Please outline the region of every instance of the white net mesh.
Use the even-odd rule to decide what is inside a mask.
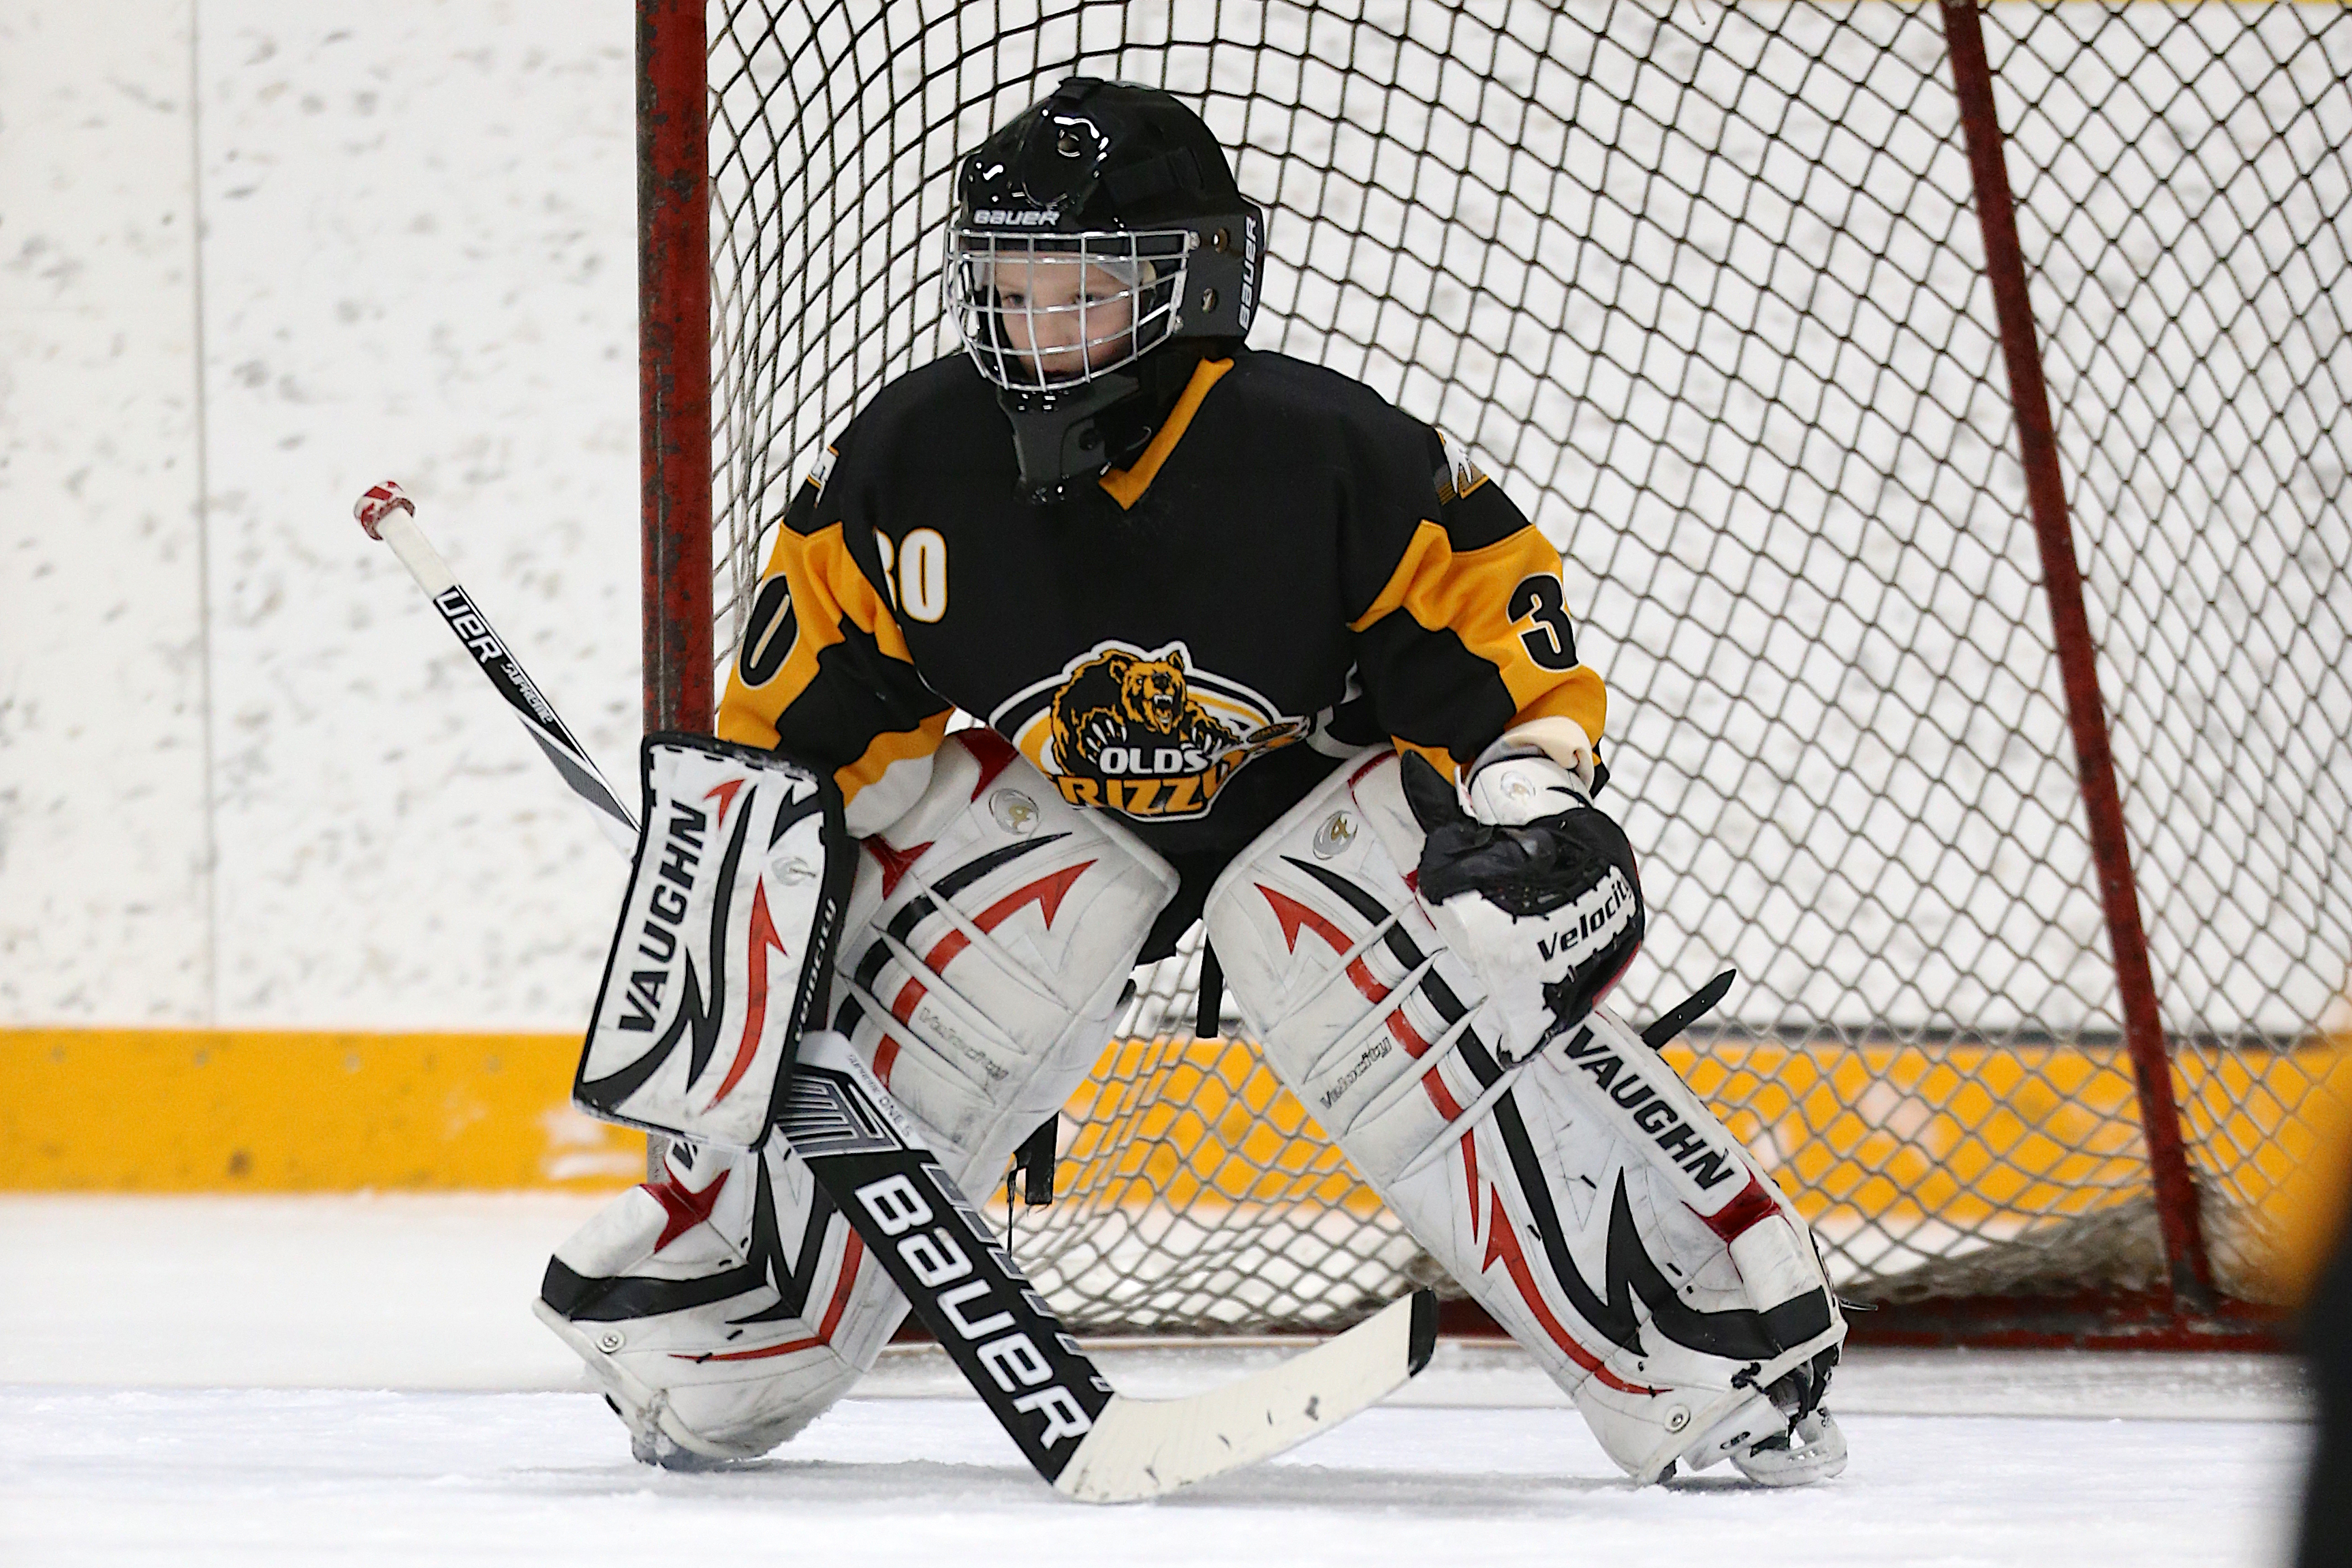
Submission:
[[[737,4],[711,7],[719,411],[718,644],[730,647],[772,524],[814,453],[887,378],[957,348],[940,316],[940,270],[955,154],[1071,73],[1163,84],[1199,107],[1272,221],[1257,344],[1334,366],[1462,438],[1562,550],[1584,654],[1612,685],[1612,800],[1642,855],[1653,934],[1617,999],[1641,1020],[1734,964],[1744,983],[1672,1056],[1814,1219],[1849,1295],[2056,1290],[2150,1283],[2160,1264],[2140,1130],[2016,449],[1944,40],[1933,7],[1601,1],[1586,4]],[[2352,525],[2347,516],[2352,14],[2334,5],[2000,5],[1985,21],[2176,1079],[2224,1284],[2257,1293],[2261,1204],[2309,1145],[2308,1110],[2341,1054],[2352,953]],[[1062,1311],[1085,1329],[1297,1326],[1349,1318],[1427,1267],[1241,1039],[1192,1040],[1191,952],[1156,969],[1064,1129],[1061,1203],[1020,1215],[1021,1252]]]

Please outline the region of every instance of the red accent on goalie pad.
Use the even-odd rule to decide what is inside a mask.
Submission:
[[[990,932],[1031,901],[1039,905],[1045,924],[1050,929],[1065,897],[1080,876],[1097,863],[1089,860],[1031,882],[995,902],[972,920],[974,927]],[[893,849],[878,835],[864,841],[884,866],[886,899],[896,880],[932,845],[929,842],[904,852]],[[969,939],[960,928],[946,934],[922,960],[929,973],[938,974],[969,945]],[[927,990],[920,979],[908,978],[890,1003],[890,1015],[899,1022],[908,1024]],[[875,1076],[887,1088],[902,1046],[886,1032],[870,1064]]]
[[[1026,903],[1034,900],[1039,904],[1044,923],[1050,929],[1065,897],[1080,875],[1096,864],[1090,859],[1034,881],[1005,897],[976,918],[973,923],[982,931],[992,931]]]
[[[1475,1242],[1479,1237],[1480,1214],[1477,1194],[1479,1190],[1477,1161],[1475,1138],[1476,1133],[1474,1129],[1464,1133],[1460,1141],[1465,1188],[1468,1196],[1467,1209],[1471,1226],[1471,1238]]]
[[[1345,954],[1350,944],[1342,930],[1319,912],[1260,883],[1258,889],[1274,910],[1290,948],[1295,950],[1300,927],[1313,930],[1337,952]],[[1390,1011],[1384,1022],[1388,1029],[1411,1057],[1416,1059],[1428,1050],[1431,1043],[1412,1026],[1400,1008]],[[1360,957],[1350,961],[1345,973],[1365,1000],[1377,1005],[1386,1000],[1391,991],[1374,979]],[[1423,1080],[1433,1101],[1450,1120],[1462,1112],[1433,1068]]]
[[[716,1200],[729,1180],[730,1171],[723,1166],[710,1185],[698,1194],[674,1174],[658,1183],[641,1184],[642,1188],[660,1204],[667,1218],[653,1250],[657,1254],[696,1225],[709,1222]]]
[[[1300,929],[1311,929],[1337,953],[1345,954],[1352,944],[1335,922],[1303,903],[1261,883],[1255,884],[1276,914],[1288,947],[1295,952]],[[1389,1012],[1385,1026],[1411,1058],[1418,1059],[1431,1047],[1398,1008]],[[1460,1117],[1465,1110],[1446,1087],[1438,1069],[1433,1067],[1422,1077],[1422,1085],[1439,1112],[1450,1122]],[[1367,1001],[1378,1005],[1391,992],[1377,982],[1360,957],[1350,961],[1345,971],[1351,984]],[[1463,1137],[1466,1194],[1475,1235],[1477,1195],[1475,1151],[1467,1132]]]
[[[957,732],[964,748],[979,765],[979,773],[970,798],[976,802],[989,786],[1019,754],[1010,742],[992,729],[976,727]]]
[[[1045,925],[1051,927],[1064,898],[1078,878],[1096,863],[1090,860],[1066,868],[1028,884],[998,900],[971,921],[982,931],[991,931],[1031,901],[1039,904]],[[925,958],[926,966],[934,973],[942,973],[946,966],[969,945],[970,939],[959,929],[946,935]]]
[[[897,849],[877,833],[865,839],[863,845],[882,867],[882,892],[886,899],[893,894],[898,883],[925,852],[932,847],[932,841],[926,841],[905,850]]]
[[[728,812],[745,780],[734,779],[724,783],[705,793],[704,799],[709,800],[715,799],[719,802],[716,829],[723,830]]]
[[[1662,1391],[1631,1384],[1615,1376],[1559,1322],[1544,1301],[1507,1214],[1503,1210],[1499,1192],[1489,1188],[1488,1242],[1482,1269],[1499,1260],[1547,1334],[1575,1362],[1612,1390],[1651,1396]]]
[[[757,1052],[764,1027],[769,989],[769,953],[771,949],[782,955],[786,950],[771,916],[763,886],[755,888],[749,938],[750,958],[745,1023],[735,1058],[718,1089],[705,1108],[706,1114],[725,1100],[742,1078]],[[721,805],[721,823],[726,806]]]
[[[1050,930],[1064,898],[1078,878],[1096,863],[1090,860],[1055,873],[1026,885],[997,901],[973,919],[972,924],[982,931],[992,931],[1029,902],[1039,904],[1045,923]],[[938,975],[969,945],[970,938],[960,929],[949,931],[923,959],[929,973]],[[911,1023],[912,1013],[928,990],[919,979],[908,978],[891,1003],[891,1015],[902,1023]],[[887,1037],[877,1054],[872,1070],[887,1086],[887,1066],[896,1062],[898,1043]]]
[[[1261,883],[1256,886],[1276,915],[1288,947],[1295,952],[1300,928],[1314,930],[1337,953],[1345,954],[1351,945],[1345,932],[1328,918],[1300,902]],[[1373,978],[1360,956],[1349,962],[1345,973],[1360,995],[1375,1005],[1385,1001],[1391,992]],[[1403,1017],[1401,1010],[1392,1010],[1386,1018],[1386,1027],[1412,1058],[1418,1058],[1430,1046]]]

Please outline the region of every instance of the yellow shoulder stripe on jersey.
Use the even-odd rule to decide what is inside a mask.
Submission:
[[[1130,469],[1107,469],[1097,482],[1126,510],[1131,509],[1140,499],[1188,427],[1212,386],[1234,367],[1232,359],[1202,361],[1194,372],[1162,428],[1155,435]]]
[[[1507,668],[1522,650],[1505,608],[1517,585],[1530,576],[1559,576],[1559,558],[1549,543],[1533,526],[1523,527],[1502,540],[1475,550],[1455,552],[1445,530],[1434,521],[1420,521],[1391,577],[1367,609],[1349,624],[1351,631],[1361,632],[1390,613],[1402,609],[1425,629],[1453,628],[1474,651]]]
[[[817,679],[819,654],[845,639],[841,628],[845,621],[870,632],[883,655],[911,664],[910,651],[887,602],[866,577],[847,550],[841,523],[835,522],[806,537],[781,528],[764,580],[781,572],[786,576],[794,628],[794,644],[775,675],[758,689],[744,686],[740,658],[730,672],[717,725],[719,739],[770,748],[777,742],[774,720]],[[746,635],[769,636],[767,628],[750,628]]]
[[[1544,668],[1531,657],[1507,608],[1518,585],[1531,576],[1559,577],[1559,556],[1532,525],[1480,549],[1455,552],[1446,531],[1434,521],[1421,521],[1386,585],[1367,609],[1349,624],[1358,633],[1401,610],[1424,629],[1452,629],[1468,652],[1495,665],[1515,707],[1515,722],[1552,716],[1574,719],[1598,744],[1605,714],[1606,692],[1598,674],[1580,663],[1565,670]]]

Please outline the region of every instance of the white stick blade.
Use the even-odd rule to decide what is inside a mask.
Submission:
[[[1278,1454],[1360,1413],[1403,1384],[1427,1363],[1434,1337],[1434,1297],[1418,1291],[1322,1345],[1228,1387],[1174,1400],[1141,1400],[1115,1395],[1054,1485],[1056,1490],[1078,1501],[1112,1502],[1147,1500]]]

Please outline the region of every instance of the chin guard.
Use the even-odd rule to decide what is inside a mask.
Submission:
[[[1125,374],[1101,376],[1065,390],[1048,393],[1001,391],[998,398],[1011,424],[1019,471],[1019,490],[1024,500],[1036,505],[1060,499],[1071,479],[1097,475],[1106,467],[1109,456],[1098,416],[1142,391],[1139,377]]]

